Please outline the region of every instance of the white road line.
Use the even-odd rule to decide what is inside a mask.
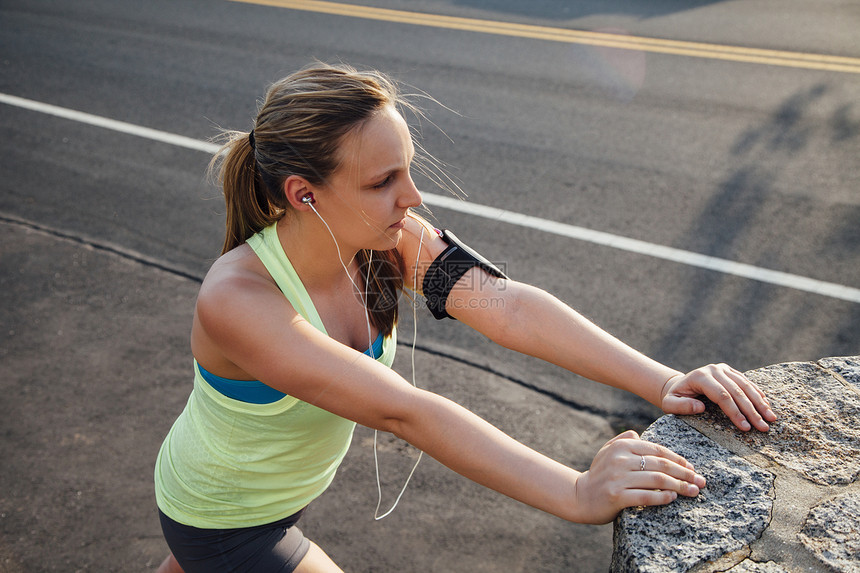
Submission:
[[[421,193],[426,204],[442,208],[608,247],[723,273],[860,304],[860,289],[710,256],[544,219],[498,208],[471,203],[451,197],[429,193]],[[219,146],[212,143],[35,101],[0,93],[0,103],[6,104],[172,145],[212,154],[218,151]]]
[[[214,144],[187,137],[90,114],[22,98],[6,94],[0,93],[0,102],[10,105],[58,117],[115,131],[190,149],[211,153],[218,152],[219,146]]]

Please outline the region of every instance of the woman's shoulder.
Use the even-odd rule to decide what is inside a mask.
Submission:
[[[237,359],[248,355],[271,341],[273,329],[272,324],[276,320],[279,332],[284,333],[289,330],[297,313],[280,291],[276,284],[250,246],[243,244],[224,254],[215,261],[204,279],[197,298],[191,334],[192,355],[210,372],[224,378],[245,380],[258,379],[237,365]]]
[[[204,280],[204,284],[209,283],[217,284],[224,281],[241,280],[253,280],[261,278],[267,278],[272,282],[262,262],[248,243],[244,243],[219,256],[211,266]]]
[[[224,310],[224,306],[234,306],[238,304],[248,304],[257,298],[262,298],[268,302],[268,295],[276,296],[279,292],[276,284],[250,246],[244,243],[222,255],[211,266],[202,283],[197,301],[198,310],[211,306],[216,310]]]

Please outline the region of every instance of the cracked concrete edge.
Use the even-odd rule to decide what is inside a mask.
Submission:
[[[753,445],[740,440],[744,436],[729,423],[714,423],[713,407],[710,416],[676,417],[689,427],[701,433],[704,437],[757,467],[774,475],[772,494],[773,501],[767,525],[758,537],[741,548],[733,548],[719,557],[700,563],[689,569],[689,573],[710,573],[719,571],[776,573],[801,571],[820,572],[860,572],[860,563],[855,569],[851,561],[853,554],[849,554],[847,566],[829,559],[826,550],[817,556],[815,547],[804,547],[802,533],[815,509],[843,495],[857,495],[860,491],[860,481],[855,477],[851,483],[818,483],[800,471],[753,449]],[[746,374],[766,375],[766,371],[783,370],[807,371],[812,376],[826,376],[837,382],[849,392],[860,392],[860,357],[831,357],[812,362],[790,362],[768,366]]]
[[[740,549],[728,552],[720,557],[710,561],[702,563],[690,570],[688,573],[705,573],[729,571],[730,570],[734,571],[739,566],[749,561],[751,550],[750,546],[746,546]]]
[[[816,365],[828,372],[833,377],[844,385],[850,390],[860,394],[860,357],[852,357],[837,357],[823,358],[816,361]]]
[[[756,451],[738,439],[739,431],[729,428],[717,428],[696,416],[678,416],[679,419],[711,440],[754,465],[774,474],[774,501],[771,511],[771,519],[761,536],[744,549],[728,552],[718,559],[695,566],[689,573],[746,572],[774,573],[800,571],[833,573],[834,569],[815,555],[813,551],[802,544],[801,533],[815,508],[847,493],[860,493],[860,481],[855,480],[852,484],[824,485],[815,483],[794,470]],[[856,357],[831,357],[812,362],[789,362],[784,365],[806,365],[826,373],[846,387],[848,391],[860,392],[858,386],[846,380],[834,365],[846,361],[859,364]],[[783,366],[778,364],[766,368]]]
[[[624,511],[615,524],[616,543],[611,570],[616,572],[639,571],[643,572],[710,571],[716,562],[729,568],[749,555],[750,546],[770,522],[774,495],[773,483],[774,475],[737,456],[674,416],[661,417],[641,437],[668,447],[687,457],[711,479],[711,487],[698,498],[680,501],[676,504],[646,508],[631,508]],[[734,517],[716,527],[707,526],[682,532],[676,529],[691,526],[697,515],[721,516],[723,512]],[[744,510],[737,512],[731,509],[732,504],[755,492],[760,496],[744,504]],[[762,502],[762,497],[767,497],[767,503]],[[653,554],[650,548],[653,539]]]
[[[819,560],[823,561],[838,571],[846,573],[860,573],[860,491],[855,490],[841,493],[822,503],[815,506],[810,512],[798,536],[799,541],[817,556]]]
[[[749,543],[738,549],[728,551],[719,557],[702,563],[691,569],[686,573],[713,573],[730,571],[746,571],[746,569],[737,569],[745,564],[751,564],[759,561],[752,558],[754,549],[764,536],[765,537],[773,522],[777,507],[777,481],[778,477],[769,467],[768,472],[775,476],[768,492],[771,502],[768,521],[761,534]],[[761,468],[756,463],[744,458],[754,466]],[[751,573],[757,569],[750,569]]]
[[[777,563],[770,561],[761,562],[748,559],[726,571],[726,573],[789,573],[786,569]]]

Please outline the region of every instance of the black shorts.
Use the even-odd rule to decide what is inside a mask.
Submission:
[[[173,555],[186,573],[254,572],[267,573],[288,573],[294,571],[309,549],[310,544],[296,524],[303,513],[303,509],[293,515],[273,523],[254,527],[233,529],[202,529],[180,524],[159,511],[162,530]]]

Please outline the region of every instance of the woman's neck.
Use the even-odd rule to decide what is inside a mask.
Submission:
[[[287,216],[278,222],[277,227],[279,241],[286,255],[307,289],[312,290],[327,290],[340,284],[349,277],[352,277],[352,267],[357,251],[337,244],[326,227],[320,223],[297,216],[293,217]],[[350,275],[345,274],[344,267],[350,270]]]

